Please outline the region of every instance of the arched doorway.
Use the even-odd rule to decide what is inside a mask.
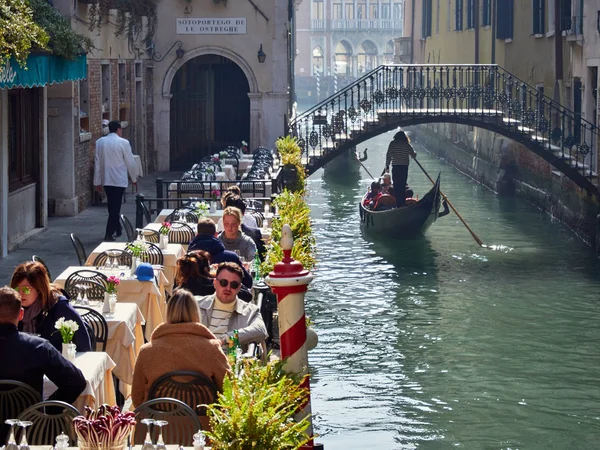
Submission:
[[[219,151],[230,145],[239,146],[242,140],[248,141],[250,136],[250,113],[249,84],[245,74],[236,63],[225,57],[213,54],[205,54],[187,61],[176,73],[171,84],[170,125],[170,170],[186,170],[205,156]]]
[[[377,67],[377,55],[378,53],[377,48],[373,42],[369,40],[366,40],[358,46],[358,75],[360,76],[365,73],[370,71]]]
[[[335,70],[338,75],[348,76],[352,76],[352,48],[350,44],[346,41],[342,39],[335,47]]]

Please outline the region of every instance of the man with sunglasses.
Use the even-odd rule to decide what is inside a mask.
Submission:
[[[244,352],[248,343],[264,341],[268,336],[267,330],[258,307],[252,303],[247,303],[239,299],[238,294],[242,286],[243,272],[238,264],[230,262],[219,264],[214,282],[215,294],[204,297],[199,297],[198,303],[201,313],[201,322],[210,329],[221,342],[225,346],[233,335],[233,330],[238,330],[239,341]]]

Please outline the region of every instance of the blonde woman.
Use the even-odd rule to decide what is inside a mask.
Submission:
[[[218,239],[222,241],[226,249],[238,253],[240,257],[249,262],[253,261],[256,253],[256,245],[252,239],[241,231],[242,215],[240,209],[229,206],[223,210],[223,221],[224,231],[218,234]]]
[[[152,334],[150,342],[144,344],[141,348],[135,365],[132,386],[132,401],[135,408],[148,399],[148,393],[151,386],[160,376],[173,371],[192,371],[201,373],[210,378],[222,389],[224,376],[231,369],[226,357],[221,348],[221,343],[207,327],[201,324],[198,306],[194,297],[190,292],[184,289],[175,289],[168,303],[166,323],[159,325]],[[193,408],[197,405],[189,405]]]

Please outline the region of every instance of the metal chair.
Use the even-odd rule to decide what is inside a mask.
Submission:
[[[143,239],[151,243],[159,243],[160,239],[160,234],[158,231],[149,229],[141,229],[140,231],[143,236]]]
[[[121,214],[120,217],[121,222],[122,226],[126,233],[128,241],[132,241],[136,238],[133,226],[127,217],[123,214]]]
[[[50,274],[50,272],[47,265],[46,264],[39,256],[35,255],[32,256],[32,261],[37,262],[43,265],[46,270],[47,273],[50,280],[52,280],[52,278]]]
[[[93,262],[93,266],[98,267],[104,266],[108,258],[108,252],[114,252],[115,256],[118,252],[119,256],[116,257],[119,265],[127,266],[131,266],[131,255],[122,249],[112,249],[101,252],[97,255]]]
[[[80,240],[72,233],[70,235],[71,240],[76,252],[79,263],[80,266],[84,266],[86,262],[87,258],[87,255],[84,247]]]
[[[95,310],[86,306],[74,305],[74,307],[79,313],[83,321],[90,326],[93,332],[94,342],[92,348],[105,353],[108,339],[108,326],[106,320],[102,314]],[[101,344],[101,348],[98,350],[98,344]]]
[[[134,410],[138,424],[145,418],[149,418],[157,420],[168,420],[169,426],[163,428],[163,437],[165,444],[170,445],[174,444],[178,445],[185,442],[192,442],[194,434],[201,429],[201,424],[199,419],[195,412],[183,402],[179,400],[168,398],[157,398],[145,402]],[[133,445],[142,445],[145,437],[146,427],[135,426]]]
[[[194,212],[188,209],[184,208],[176,209],[165,218],[165,222],[173,223],[174,222],[178,222],[193,223],[197,224],[199,219],[198,215]]]
[[[180,400],[190,407],[200,416],[206,416],[206,407],[201,405],[208,405],[216,402],[218,392],[218,388],[212,379],[200,373],[189,371],[174,371],[165,374],[158,378],[152,385],[149,390],[148,399],[163,398],[165,397]]]
[[[63,431],[69,438],[71,444],[75,446],[77,438],[72,423],[73,418],[79,416],[80,412],[70,404],[60,401],[44,401],[33,405],[26,409],[19,415],[18,419],[22,421],[31,421],[32,424],[27,431],[27,440],[30,445],[53,445],[57,436]]]
[[[152,223],[152,220],[150,210],[149,212],[148,208],[144,202],[141,202],[141,206],[144,218],[146,220],[147,224]]]
[[[191,228],[189,224],[182,222],[172,222],[171,227],[168,234],[169,242],[173,243],[184,244],[188,244],[194,239],[195,235],[195,231]]]
[[[8,419],[14,419],[29,407],[41,401],[42,399],[40,393],[28,385],[22,382],[14,380],[0,380],[0,442],[6,442],[9,427],[3,422]]]
[[[71,299],[76,299],[80,286],[85,286],[87,295],[89,300],[103,301],[107,286],[107,277],[102,273],[95,270],[87,269],[82,269],[74,272],[67,277],[64,285],[64,289]]]
[[[164,257],[162,251],[158,246],[151,242],[147,242],[148,246],[148,251],[143,253],[140,257],[141,261],[149,263],[153,265],[163,265],[164,261]],[[125,251],[131,254],[131,250],[126,248]]]

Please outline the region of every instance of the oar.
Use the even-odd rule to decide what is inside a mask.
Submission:
[[[479,246],[483,247],[487,247],[481,240],[474,232],[463,218],[458,212],[450,201],[444,193],[440,189],[440,193],[446,202],[458,217],[470,233]],[[435,185],[435,182],[429,175],[423,167],[416,158],[413,158],[416,163],[431,182]]]
[[[357,161],[364,169],[369,176],[373,179],[375,179],[364,165],[360,160],[355,152],[354,155]]]

